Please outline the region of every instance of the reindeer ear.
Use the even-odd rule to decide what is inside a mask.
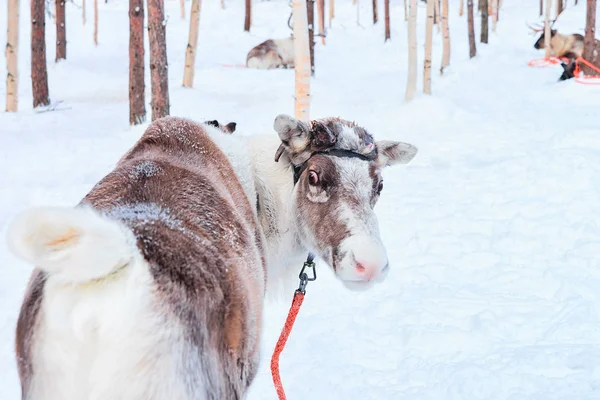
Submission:
[[[381,166],[390,166],[396,164],[407,164],[414,158],[418,151],[416,147],[407,143],[383,140],[376,142],[377,154],[376,162]]]
[[[235,132],[237,124],[234,122],[230,122],[224,127],[225,129],[228,133],[232,133]]]
[[[280,114],[274,119],[274,128],[282,142],[276,154],[275,158],[276,162],[282,154],[286,151],[294,165],[304,162],[303,158],[307,159],[305,150],[309,147],[311,138],[309,125],[288,115]]]

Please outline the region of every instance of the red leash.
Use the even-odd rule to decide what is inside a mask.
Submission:
[[[285,323],[274,350],[271,361],[271,371],[274,384],[279,400],[286,400],[285,392],[281,380],[279,369],[279,357],[284,348],[292,329],[298,313],[303,302],[305,295],[306,287],[308,282],[316,280],[316,270],[314,262],[314,256],[310,253],[306,262],[305,262],[299,275],[300,281],[300,286],[295,292],[293,300]],[[313,273],[313,277],[311,278],[304,272],[306,268],[312,269]]]

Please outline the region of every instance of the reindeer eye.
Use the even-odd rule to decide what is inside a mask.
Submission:
[[[383,181],[382,181],[378,184],[377,193],[378,194],[380,194],[382,192],[383,188]]]
[[[319,178],[318,174],[314,171],[310,170],[308,174],[308,178],[309,182],[310,185],[315,186],[319,183]]]

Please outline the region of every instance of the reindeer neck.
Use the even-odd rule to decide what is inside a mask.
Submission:
[[[306,255],[306,251],[300,243],[298,239],[297,229],[294,221],[293,198],[294,185],[292,168],[282,159],[278,162],[274,162],[274,156],[280,142],[276,135],[265,135],[249,137],[251,149],[253,170],[257,195],[257,202],[258,218],[263,230],[266,239],[267,261],[269,268],[269,281],[275,280],[279,277],[289,276],[288,271],[296,273]],[[297,283],[294,279],[292,283]]]

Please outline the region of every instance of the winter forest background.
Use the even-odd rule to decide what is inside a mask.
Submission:
[[[153,120],[165,115],[237,123],[236,136],[273,132],[273,117],[282,112],[306,118],[340,116],[365,126],[378,139],[402,140],[417,145],[420,154],[405,168],[385,172],[386,192],[377,207],[384,242],[393,268],[386,283],[361,294],[346,291],[324,267],[308,294],[280,363],[282,376],[289,399],[597,399],[600,392],[600,143],[600,82],[594,67],[600,67],[595,0],[374,0],[269,0],[71,0],[0,0],[0,33],[0,42],[7,44],[5,61],[1,65],[0,97],[7,112],[0,114],[0,233],[19,210],[36,205],[74,205],[103,177]],[[0,399],[17,399],[20,391],[14,358],[14,328],[30,268],[14,257],[0,244]],[[288,311],[288,300],[267,304],[262,348],[263,362],[249,399],[276,399],[269,370],[269,358]],[[245,68],[246,54],[266,39],[285,39],[293,32],[296,39],[296,68],[264,70]],[[541,33],[552,29],[565,36],[584,35],[582,54],[563,54],[555,47],[533,48]],[[564,67],[575,67],[574,78],[559,82]],[[296,23],[305,10],[308,19]]]

